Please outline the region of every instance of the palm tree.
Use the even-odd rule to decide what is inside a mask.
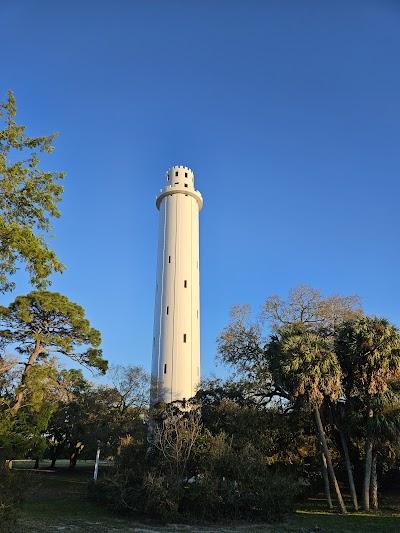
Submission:
[[[322,423],[320,411],[321,406],[326,399],[335,402],[342,394],[342,387],[341,383],[342,373],[336,354],[332,351],[329,341],[316,333],[308,330],[302,324],[296,324],[288,327],[279,329],[277,334],[272,337],[267,347],[271,373],[275,382],[289,393],[294,402],[299,401],[305,403],[313,413],[321,445],[326,459],[329,475],[335,491],[342,514],[347,512],[335,473],[325,431]]]
[[[344,323],[338,329],[335,345],[335,350],[343,372],[343,384],[346,403],[351,406],[347,411],[357,412],[357,416],[362,417],[363,421],[362,427],[365,435],[365,452],[363,498],[364,507],[367,512],[370,508],[371,477],[374,473],[373,489],[375,506],[377,505],[376,465],[377,458],[374,449],[379,441],[386,436],[390,439],[390,431],[383,431],[383,426],[388,422],[390,428],[397,427],[396,423],[389,422],[393,414],[383,423],[388,406],[394,402],[393,398],[388,402],[387,398],[394,385],[400,378],[400,335],[398,329],[387,320],[375,317],[361,317]],[[394,434],[399,438],[397,430]],[[394,420],[398,418],[396,413]]]

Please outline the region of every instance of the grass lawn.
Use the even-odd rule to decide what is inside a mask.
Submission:
[[[25,503],[20,513],[18,526],[14,533],[55,532],[78,532],[99,533],[119,531],[145,533],[181,531],[195,532],[220,533],[237,531],[258,533],[263,532],[275,533],[282,532],[310,533],[315,532],[400,532],[400,502],[393,497],[383,501],[383,510],[380,514],[350,513],[346,516],[325,512],[323,500],[313,499],[306,502],[297,509],[296,513],[286,519],[283,523],[275,525],[251,524],[228,524],[224,526],[199,526],[177,525],[159,526],[153,523],[137,522],[130,518],[116,516],[87,499],[87,484],[93,473],[93,461],[79,462],[74,472],[68,471],[66,462],[59,461],[55,473],[48,469],[48,462],[41,463],[41,471],[32,472],[33,463],[28,461],[14,463],[15,471],[26,470],[31,481],[31,486]],[[100,467],[100,474],[109,467],[104,462]]]

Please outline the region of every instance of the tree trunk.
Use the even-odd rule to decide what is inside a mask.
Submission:
[[[342,447],[344,452],[346,468],[347,470],[349,485],[354,507],[357,512],[359,510],[357,495],[354,482],[352,466],[350,460],[348,448],[345,436],[343,432],[339,431]]]
[[[69,469],[74,469],[77,463],[78,458],[81,451],[83,447],[81,442],[78,442],[73,449],[73,450],[70,456],[70,460]]]
[[[320,415],[319,409],[316,405],[314,408],[314,414],[317,427],[327,464],[329,475],[330,473],[331,480],[334,486],[339,505],[342,513],[346,514],[347,512],[340,489],[339,485],[337,481],[332,462],[327,442]]]
[[[372,460],[373,444],[371,440],[367,440],[366,444],[365,455],[364,483],[363,492],[364,508],[366,511],[370,511],[370,486],[372,466]]]
[[[328,502],[329,509],[333,509],[333,505],[330,490],[329,480],[327,466],[326,458],[322,450],[321,451],[321,463],[322,461],[321,469],[324,485],[325,494]]]
[[[39,457],[36,457],[35,462],[34,469],[39,469],[40,464],[40,460]]]
[[[50,468],[55,468],[57,458],[58,454],[58,446],[54,446],[56,447],[53,447],[51,455],[51,463]]]
[[[77,463],[78,456],[78,452],[77,450],[73,450],[75,451],[71,454],[70,459],[69,469],[74,469]]]
[[[35,363],[37,358],[43,350],[43,348],[38,340],[35,342],[35,347],[33,351],[30,355],[26,364],[24,370],[22,374],[20,383],[18,387],[18,391],[16,395],[16,400],[12,408],[16,413],[20,410],[23,404],[24,398],[25,386],[29,370]]]
[[[376,512],[378,509],[378,492],[377,469],[377,455],[375,452],[373,455],[371,469],[371,476],[370,495],[371,497],[372,507]]]

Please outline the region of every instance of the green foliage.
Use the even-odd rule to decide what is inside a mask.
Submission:
[[[312,405],[320,405],[326,397],[333,401],[337,400],[342,392],[342,371],[335,353],[331,348],[330,344],[324,337],[306,329],[302,326],[297,325],[289,327],[281,328],[278,335],[274,335],[269,343],[267,352],[269,357],[270,367],[274,380],[281,388],[287,391],[292,398],[303,398]]]
[[[99,442],[100,442],[102,457],[115,456],[121,452],[120,441],[130,435],[142,435],[144,425],[143,420],[145,409],[125,404],[127,400],[125,387],[122,392],[113,387],[105,386],[96,386],[84,380],[76,370],[62,373],[63,387],[65,394],[59,398],[58,405],[49,422],[46,433],[50,450],[50,456],[54,461],[60,456],[68,455],[71,461],[71,468],[78,456],[86,458],[94,458]],[[137,374],[131,371],[133,367],[129,367],[126,375]],[[138,383],[135,378],[134,383]]]
[[[373,317],[362,317],[362,318],[344,323],[340,329],[336,338],[335,349],[344,370],[344,376],[346,391],[349,396],[356,397],[372,398],[378,394],[387,391],[391,383],[400,379],[400,335],[397,328],[384,319]]]
[[[57,372],[53,363],[45,363],[32,368],[26,378],[26,389],[25,408],[16,412],[5,398],[0,400],[0,447],[4,458],[19,457],[29,453],[41,456],[46,448],[46,440],[44,434],[50,418],[56,407],[56,403],[52,394],[57,377]]]
[[[294,499],[301,489],[296,479],[283,469],[279,471],[268,465],[262,453],[249,443],[243,446],[233,446],[232,439],[221,433],[214,435],[200,425],[197,412],[178,412],[176,407],[170,406],[160,419],[161,427],[152,429],[152,453],[146,453],[146,444],[144,440],[127,439],[121,448],[113,475],[97,484],[95,497],[111,506],[114,510],[134,512],[167,521],[182,519],[197,519],[215,521],[226,519],[259,519],[271,521],[278,520],[293,507]]]
[[[60,215],[57,205],[61,199],[63,188],[59,182],[64,176],[62,172],[42,171],[39,166],[38,152],[51,153],[54,149],[52,145],[56,135],[37,137],[30,137],[26,135],[24,126],[20,125],[15,121],[16,113],[16,100],[11,90],[5,103],[0,104],[0,117],[5,125],[0,131],[0,292],[14,289],[14,283],[9,279],[16,271],[18,263],[23,262],[28,271],[33,285],[44,289],[49,282],[47,278],[53,271],[62,272],[63,266],[56,257],[55,253],[48,248],[41,233],[50,231],[50,217],[56,217]]]
[[[289,409],[278,404],[266,405],[252,394],[252,390],[248,388],[247,383],[222,382],[218,380],[204,384],[204,388],[200,390],[197,396],[201,406],[203,424],[214,436],[222,432],[230,440],[233,447],[239,451],[250,443],[263,455],[263,463],[270,465],[290,465],[291,471],[299,476],[310,477],[309,466],[309,461],[315,454],[315,432],[306,411]]]
[[[60,374],[56,364],[55,355],[62,355],[90,368],[95,368],[104,373],[108,364],[102,357],[100,333],[92,327],[86,318],[83,308],[59,294],[46,291],[40,292],[35,291],[25,296],[19,296],[6,308],[0,308],[0,334],[4,345],[11,344],[25,359],[20,376],[16,381],[14,394],[0,400],[0,413],[3,419],[0,423],[0,444],[9,451],[7,457],[29,450],[37,456],[41,456],[46,446],[44,434],[50,419],[60,402],[59,394],[65,394],[64,381],[81,375],[73,374],[69,375],[66,371]]]
[[[89,486],[89,493],[94,500],[105,504],[115,511],[120,512],[143,512],[145,503],[144,494],[144,481],[148,467],[146,457],[148,444],[146,438],[145,432],[148,428],[142,428],[142,432],[135,438],[129,435],[121,438],[118,452],[115,457],[115,462],[112,474],[100,479],[97,483]]]
[[[59,371],[56,357],[66,357],[84,366],[105,373],[108,364],[102,357],[100,333],[91,326],[85,315],[83,308],[62,295],[44,290],[49,283],[48,276],[55,271],[62,272],[63,267],[52,250],[48,248],[45,238],[51,227],[51,218],[61,216],[58,207],[63,191],[61,183],[64,173],[42,170],[38,154],[50,154],[54,149],[52,145],[56,135],[33,137],[27,136],[25,127],[16,122],[16,102],[13,93],[9,92],[6,102],[0,104],[0,293],[15,288],[11,277],[22,264],[30,275],[31,282],[37,290],[25,296],[19,296],[7,307],[0,307],[0,345],[3,352],[9,346],[18,353],[18,359],[0,358],[0,454],[2,459],[30,453],[38,457],[42,455],[46,447],[45,433],[50,419],[62,403],[65,408],[66,396],[77,393],[83,378],[74,371]],[[70,383],[75,381],[75,389]],[[71,385],[69,392],[67,384]]]
[[[181,505],[181,512],[185,515],[198,519],[210,521],[236,520],[276,522],[282,520],[284,516],[293,510],[295,498],[300,494],[300,487],[296,479],[283,472],[275,473],[264,468],[256,468],[252,480],[240,481],[225,478],[222,480],[207,473],[191,484],[187,486],[183,494]]]
[[[397,328],[384,319],[373,317],[363,317],[356,320],[345,322],[338,330],[335,342],[335,349],[343,371],[343,385],[346,401],[342,407],[343,424],[349,435],[356,439],[371,438],[378,448],[395,441],[400,433],[400,334]]]
[[[19,296],[6,308],[0,309],[0,323],[2,327],[0,334],[4,342],[17,345],[18,351],[23,354],[31,354],[36,349],[38,358],[45,358],[52,354],[64,355],[85,366],[98,369],[104,374],[107,368],[107,363],[102,356],[102,352],[100,348],[101,338],[99,331],[90,326],[90,322],[86,319],[84,309],[61,294],[47,291],[34,291],[25,296]]]
[[[141,496],[143,503],[143,507],[142,511],[147,515],[165,522],[178,519],[179,515],[180,493],[175,491],[173,487],[170,486],[165,477],[154,471],[150,471],[145,474],[143,481],[143,491]]]
[[[373,459],[385,465],[396,465],[395,458],[400,457],[398,444],[400,432],[400,335],[399,330],[385,319],[374,317],[364,317],[345,322],[339,329],[336,336],[335,348],[343,370],[343,386],[346,400],[341,408],[343,425],[347,434],[355,443],[364,462],[364,485],[363,496],[365,509],[369,509],[369,499],[371,495],[370,485],[376,487],[373,497],[373,504],[377,509],[377,479],[372,474],[371,465]]]
[[[182,510],[198,517],[213,520],[227,518],[275,521],[281,519],[284,514],[290,511],[293,507],[294,498],[301,492],[300,484],[294,475],[290,475],[287,469],[271,467],[260,450],[250,443],[240,447],[235,447],[232,439],[228,439],[224,432],[217,435],[205,433],[196,451],[197,459],[197,468],[200,473],[195,482],[188,484],[183,495]],[[203,499],[200,504],[199,498]]]

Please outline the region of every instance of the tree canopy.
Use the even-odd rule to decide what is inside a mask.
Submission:
[[[49,284],[48,277],[53,271],[62,272],[64,267],[44,240],[44,236],[51,228],[50,218],[60,216],[58,204],[61,199],[63,188],[60,182],[64,176],[64,172],[45,171],[40,168],[38,152],[49,154],[54,150],[53,145],[56,135],[32,137],[26,135],[26,128],[16,122],[16,100],[14,94],[10,91],[6,102],[0,104],[0,127],[3,122],[3,127],[0,131],[0,291],[4,292],[14,288],[14,283],[11,278],[20,263],[24,263],[33,286],[44,289]]]
[[[100,348],[101,340],[100,332],[91,326],[85,315],[84,309],[61,294],[47,291],[34,291],[25,296],[19,296],[7,307],[0,308],[0,334],[4,343],[16,345],[16,350],[26,358],[22,363],[24,367],[14,409],[18,411],[23,402],[24,394],[31,369],[40,361],[45,359],[52,355],[59,355],[67,357],[86,367],[98,370],[103,373],[107,370],[107,361],[103,359],[102,352]]]

